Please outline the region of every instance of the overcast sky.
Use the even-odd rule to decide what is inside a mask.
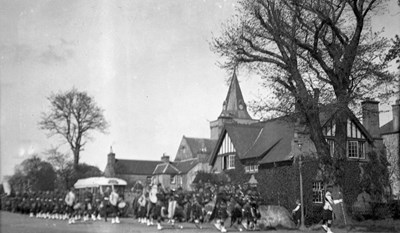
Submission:
[[[63,142],[61,138],[47,138],[45,132],[38,129],[37,123],[40,119],[40,114],[48,109],[47,97],[53,92],[64,91],[74,87],[93,96],[98,105],[105,110],[105,116],[111,126],[107,135],[93,133],[93,139],[81,154],[81,162],[95,165],[104,170],[111,145],[117,158],[157,160],[166,152],[174,158],[183,135],[190,137],[209,137],[209,121],[216,119],[220,113],[227,90],[226,82],[228,75],[216,65],[219,58],[209,50],[209,43],[213,33],[218,34],[222,23],[234,14],[234,1],[220,0],[88,0],[0,0],[0,17],[1,139],[1,176],[12,174],[16,165],[33,154],[42,152]],[[375,29],[385,27],[386,35],[390,37],[400,33],[399,8],[393,0],[390,6],[391,11],[374,20]],[[246,102],[256,97],[259,91],[256,80],[238,75]],[[61,150],[69,153],[68,147],[64,146]],[[383,122],[391,119],[383,116]]]

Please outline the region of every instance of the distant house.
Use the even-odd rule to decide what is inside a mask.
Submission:
[[[392,120],[387,123],[380,128],[381,137],[382,137],[385,148],[388,161],[390,164],[389,168],[390,178],[392,193],[396,199],[400,199],[400,168],[399,153],[400,155],[399,147],[400,143],[399,139],[400,135],[399,123],[400,109],[400,100],[397,100],[393,106],[392,104]]]
[[[175,162],[169,161],[166,157],[170,157],[164,155],[164,162],[160,164],[158,164],[153,173],[152,183],[157,184],[162,184],[163,188],[173,189],[182,188],[185,190],[192,190],[192,183],[197,173],[197,171],[202,170],[202,164],[198,158],[183,160],[185,161],[179,161]]]
[[[108,155],[108,159],[106,167],[104,173],[106,177],[113,177],[120,178],[128,182],[128,187],[133,187],[139,180],[143,184],[150,184],[152,179],[153,173],[158,164],[164,163],[163,161],[141,160],[115,159],[115,154],[111,150]]]

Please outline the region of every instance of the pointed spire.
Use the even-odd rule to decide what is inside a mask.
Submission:
[[[227,96],[223,104],[223,109],[220,115],[220,117],[228,117],[235,118],[248,119],[252,119],[248,113],[247,111],[247,107],[245,103],[236,73],[236,68],[235,66],[230,82],[229,90],[228,91]]]

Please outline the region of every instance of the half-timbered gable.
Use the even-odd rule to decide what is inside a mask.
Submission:
[[[231,125],[226,125],[223,130],[221,135],[213,152],[210,159],[210,164],[215,172],[222,172],[225,170],[231,170],[236,169],[237,161],[241,161],[246,152],[247,152],[259,134],[263,126],[259,124],[247,125],[233,124]],[[253,165],[252,170],[256,169],[257,161],[252,164],[245,164],[249,166]],[[237,171],[240,172],[245,172],[245,168],[243,168],[243,171]],[[250,170],[249,167],[246,169]]]
[[[347,135],[346,154],[347,158],[352,159],[366,159],[366,153],[372,149],[373,145],[373,140],[371,136],[365,128],[354,116],[350,116],[347,122]],[[323,133],[329,145],[330,149],[330,155],[333,156],[335,149],[335,134],[336,126],[334,120],[328,120],[325,124],[323,128]]]

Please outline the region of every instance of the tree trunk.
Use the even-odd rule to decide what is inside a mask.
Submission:
[[[80,153],[79,148],[78,150],[77,148],[73,150],[74,155],[74,159],[73,166],[75,172],[77,172],[77,170],[79,162],[79,151]]]

